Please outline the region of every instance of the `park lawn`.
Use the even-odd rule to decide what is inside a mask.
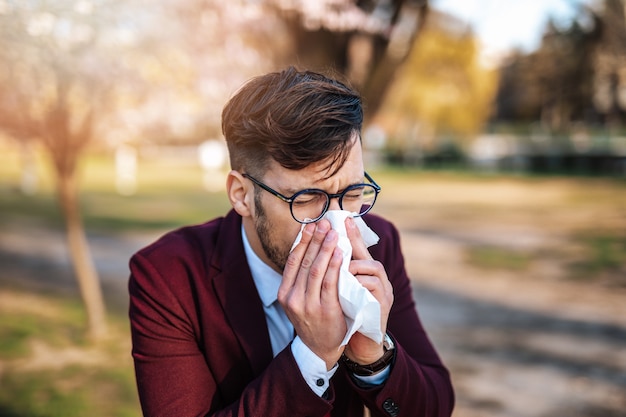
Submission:
[[[426,171],[386,168],[369,170],[374,178],[383,188],[374,211],[392,219],[401,229],[435,229],[439,232],[465,230],[480,233],[479,229],[494,223],[516,224],[538,228],[570,242],[577,247],[576,259],[569,262],[572,278],[583,277],[588,280],[607,271],[620,271],[626,262],[626,214],[626,182],[624,178],[599,178],[486,174],[476,172]],[[140,158],[136,193],[123,196],[116,192],[113,156],[109,154],[91,154],[81,163],[81,206],[87,232],[112,235],[129,232],[167,231],[183,225],[200,223],[225,213],[231,208],[223,189],[208,191],[203,186],[203,173],[197,161],[160,158]],[[0,206],[4,215],[0,217],[0,224],[21,222],[62,230],[63,222],[55,196],[49,165],[41,155],[37,156],[40,190],[32,196],[18,192],[20,164],[6,152],[0,158]],[[475,245],[467,249],[467,262],[480,268],[525,270],[535,258],[546,254],[523,253],[510,248]],[[213,183],[225,183],[225,170],[213,174]]]
[[[110,335],[107,340],[95,346],[84,340],[84,320],[82,308],[77,300],[60,295],[44,295],[5,289],[0,289],[0,390],[0,415],[4,417],[118,417],[137,417],[141,415],[136,393],[126,318],[117,313],[109,313]]]
[[[198,222],[223,214],[230,206],[223,190],[209,191],[203,188],[201,168],[193,161],[188,164],[177,162],[141,161],[136,192],[131,195],[122,195],[115,191],[115,176],[112,155],[89,155],[80,166],[80,203],[87,231],[119,233],[125,231],[160,230]],[[2,165],[4,157],[0,156],[0,206],[4,215],[0,217],[0,225],[16,220],[33,221],[42,227],[63,228],[63,221],[55,194],[53,175],[44,158],[38,158],[37,170],[39,178],[37,192],[31,195],[20,193],[20,165],[13,162]],[[216,175],[224,176],[223,171]]]

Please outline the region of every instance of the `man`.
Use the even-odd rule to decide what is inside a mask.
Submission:
[[[171,232],[131,258],[130,314],[137,385],[145,416],[224,416],[287,417],[362,416],[365,405],[373,416],[450,416],[454,400],[449,375],[428,339],[418,318],[400,247],[398,232],[391,224],[369,212],[380,188],[364,170],[360,137],[363,114],[360,97],[345,84],[316,73],[289,69],[252,79],[224,106],[222,126],[229,150],[232,171],[227,176],[227,193],[233,209],[223,218]],[[373,340],[356,332],[345,347],[341,345],[347,326],[339,300],[337,288],[343,253],[337,246],[338,234],[322,216],[329,210],[343,210],[361,214],[365,222],[381,239],[368,250],[352,217],[344,221],[354,255],[348,269],[380,304],[380,321],[385,340]],[[299,243],[292,248],[299,231],[303,231]]]

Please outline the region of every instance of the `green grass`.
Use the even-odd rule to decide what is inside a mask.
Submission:
[[[531,255],[517,251],[512,250],[499,247],[483,246],[474,246],[466,250],[466,260],[468,264],[476,267],[488,269],[501,269],[515,271],[522,271],[528,268],[532,259]]]
[[[111,330],[110,338],[97,346],[90,345],[84,338],[83,317],[82,309],[76,300],[60,296],[45,296],[11,292],[8,296],[18,300],[25,296],[23,303],[18,301],[12,309],[0,308],[0,362],[3,370],[0,374],[0,415],[4,417],[84,417],[136,417],[140,416],[129,346],[126,318],[121,315],[110,314],[109,323]],[[67,350],[73,352],[71,357],[101,357],[101,361],[93,363],[68,360],[63,362]],[[30,347],[33,343],[46,348],[35,351]]]
[[[61,348],[72,345],[85,345],[85,313],[79,301],[73,298],[61,297],[55,298],[45,297],[25,297],[18,295],[20,301],[11,303],[12,307],[0,308],[0,354],[0,358],[5,359],[15,358],[30,352],[29,343],[34,339],[54,348]]]
[[[230,206],[224,193],[209,193],[203,190],[193,191],[177,191],[171,190],[167,193],[147,190],[139,192],[132,196],[122,196],[112,192],[107,192],[86,190],[81,193],[81,208],[86,228],[91,231],[118,232],[129,230],[145,230],[168,229],[185,224],[197,223],[226,213]],[[0,216],[0,226],[16,219],[31,220],[42,226],[58,228],[63,227],[63,219],[54,194],[42,192],[32,196],[25,195],[13,190],[0,189],[0,207],[12,216]]]
[[[121,196],[114,193],[99,193],[87,192],[83,194],[82,199],[86,227],[95,230],[111,230],[115,231],[134,230],[169,229],[185,224],[198,223],[217,216],[225,214],[230,207],[225,195],[221,193],[209,193],[203,190],[190,190],[162,192],[143,190],[132,196]]]
[[[618,231],[601,233],[588,231],[582,234],[576,235],[572,239],[573,244],[581,249],[577,254],[575,260],[569,263],[570,276],[575,279],[592,281],[605,273],[610,273],[614,281],[622,275],[620,282],[613,282],[619,285],[626,285],[626,257],[626,237]],[[505,270],[516,272],[522,272],[527,270],[535,258],[541,256],[559,256],[553,253],[541,255],[492,246],[472,246],[465,250],[467,264],[484,269]]]
[[[604,232],[595,231],[581,234],[574,238],[583,248],[583,254],[581,258],[571,264],[571,268],[575,278],[589,280],[603,273],[614,273],[613,275],[622,277],[621,285],[626,285],[626,252],[626,232],[622,231]]]
[[[39,417],[82,417],[86,416],[97,417],[136,417],[140,415],[134,390],[134,378],[131,371],[116,369],[87,369],[83,366],[74,366],[61,370],[17,373],[9,372],[0,378],[3,388],[0,394],[0,416]]]
[[[68,417],[90,415],[95,415],[89,411],[89,402],[84,388],[89,379],[88,373],[74,369],[61,372],[39,372],[35,374],[31,373],[9,373],[2,378],[2,384],[9,388],[3,390],[0,396],[0,412],[6,416],[50,417],[63,416]],[[78,374],[83,374],[83,378],[77,378]]]
[[[91,155],[83,162],[81,171],[80,202],[86,228],[91,231],[118,232],[129,230],[143,230],[168,229],[185,224],[198,223],[226,213],[230,206],[224,191],[210,192],[203,189],[201,168],[192,163],[188,165],[158,163],[150,160],[141,161],[136,194],[126,196],[118,194],[115,189],[113,164],[111,156]],[[25,195],[19,191],[19,165],[7,163],[4,167],[0,167],[0,209],[12,216],[0,216],[0,226],[17,218],[28,220],[33,219],[42,226],[63,228],[63,220],[57,200],[51,174],[45,163],[41,162],[39,168],[41,179],[39,191],[33,195]]]
[[[65,326],[61,328],[58,327],[56,321],[46,318],[34,317],[29,315],[19,314],[3,314],[0,318],[0,338],[3,342],[0,348],[0,357],[7,359],[12,359],[17,358],[30,351],[29,342],[35,337],[40,340],[44,340],[54,346],[67,345],[69,340],[76,340],[77,329]]]

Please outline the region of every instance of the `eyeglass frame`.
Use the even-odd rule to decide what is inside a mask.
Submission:
[[[313,188],[309,188],[298,191],[290,197],[288,197],[270,187],[259,180],[246,173],[241,173],[242,176],[250,180],[256,185],[283,201],[289,204],[291,214],[293,219],[299,223],[306,224],[317,222],[324,216],[330,207],[330,203],[333,198],[337,198],[340,207],[343,211],[342,201],[347,192],[361,186],[370,186],[375,189],[375,194],[373,202],[363,213],[359,213],[356,217],[362,216],[368,213],[374,205],[381,190],[381,188],[366,171],[364,172],[364,176],[371,184],[362,183],[350,185],[340,193],[331,194],[321,189]],[[308,221],[302,221],[296,218],[293,212],[293,202],[298,196],[308,192],[316,192],[324,194],[328,197],[326,204],[320,215],[316,218]]]

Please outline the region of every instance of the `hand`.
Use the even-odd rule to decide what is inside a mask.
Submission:
[[[338,298],[338,282],[339,272],[342,261],[342,251],[337,247],[338,235],[336,231],[332,230],[327,220],[322,220],[315,224],[309,224],[304,227],[301,240],[289,256],[283,273],[283,277],[278,293],[278,300],[292,323],[298,335],[309,349],[326,362],[328,371],[338,362],[343,350],[339,346],[348,329]]]
[[[353,252],[349,270],[365,288],[369,290],[375,298],[379,301],[381,310],[381,327],[383,334],[386,330],[389,314],[394,299],[392,286],[389,281],[383,265],[372,258],[364,243],[359,230],[352,218],[346,218],[346,225],[347,234],[352,246]],[[370,364],[379,359],[384,353],[382,340],[378,343],[357,332],[351,338],[345,350],[346,356],[353,361],[362,364]]]

